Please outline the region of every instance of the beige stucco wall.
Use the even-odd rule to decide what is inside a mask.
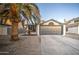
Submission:
[[[53,21],[49,21],[45,23],[42,25],[47,25],[51,22],[53,22],[55,26],[56,25],[61,25]]]

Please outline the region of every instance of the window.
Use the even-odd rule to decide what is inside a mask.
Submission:
[[[55,23],[51,22],[47,25],[53,26],[54,24]]]

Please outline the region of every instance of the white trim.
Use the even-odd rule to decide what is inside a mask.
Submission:
[[[37,30],[36,28],[37,34],[38,37],[40,35],[39,30],[39,25],[37,25]]]
[[[78,35],[79,33],[79,23],[78,25]]]
[[[63,28],[63,36],[67,35],[66,34],[66,25],[64,23]]]

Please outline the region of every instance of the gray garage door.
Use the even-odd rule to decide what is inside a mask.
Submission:
[[[73,33],[77,34],[78,32],[78,27],[76,26],[74,27],[69,27],[67,33]]]
[[[40,34],[43,35],[61,35],[61,26],[40,26]]]

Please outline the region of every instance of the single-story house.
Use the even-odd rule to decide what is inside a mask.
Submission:
[[[62,34],[62,23],[59,22],[59,21],[52,19],[45,21],[44,22],[40,24],[40,34],[43,35],[54,35],[59,34],[57,35]]]

